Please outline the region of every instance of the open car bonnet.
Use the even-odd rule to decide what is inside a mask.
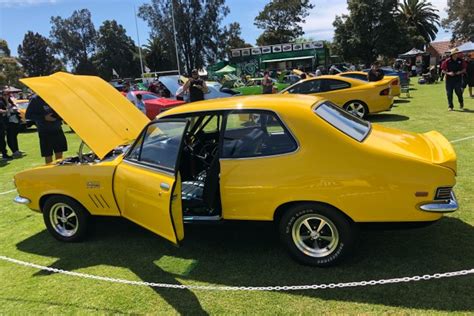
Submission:
[[[59,72],[49,76],[20,79],[23,83],[44,99],[77,134],[100,159],[104,158],[110,151],[120,145],[128,143],[137,137],[149,120],[129,101],[124,97],[113,87],[99,77],[75,75]]]

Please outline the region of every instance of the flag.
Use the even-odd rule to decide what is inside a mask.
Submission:
[[[119,74],[117,73],[115,69],[112,69],[113,76],[117,76],[115,77],[120,78]]]

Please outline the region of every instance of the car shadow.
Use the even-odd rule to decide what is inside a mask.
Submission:
[[[358,281],[439,273],[473,268],[474,256],[472,249],[474,238],[473,227],[456,218],[446,218],[426,228],[409,230],[385,231],[370,230],[361,232],[358,250],[353,256],[339,266],[328,268],[318,268],[303,266],[292,260],[280,245],[275,228],[271,223],[223,223],[219,225],[185,225],[186,242],[178,248],[133,224],[121,219],[101,219],[97,221],[92,237],[84,243],[63,244],[53,239],[47,231],[43,231],[17,244],[18,250],[28,253],[58,258],[50,267],[73,270],[100,265],[107,265],[129,269],[143,281],[180,284],[178,280],[200,282],[228,286],[262,286],[315,284]],[[474,310],[474,301],[470,295],[474,290],[472,276],[358,288],[333,289],[291,292],[292,294],[322,299],[441,311],[465,312]],[[166,300],[179,313],[206,314],[193,291],[153,288],[155,292]],[[50,273],[34,272],[35,276],[44,276]]]
[[[386,114],[373,114],[367,117],[366,119],[371,122],[390,122],[401,121],[405,121],[410,119],[409,117],[404,115],[394,114],[384,113]]]
[[[407,99],[398,99],[394,100],[395,105],[396,104],[409,103],[411,102],[411,101]]]

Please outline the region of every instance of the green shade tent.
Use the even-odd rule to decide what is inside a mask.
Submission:
[[[233,67],[229,65],[226,66],[215,72],[215,74],[222,74],[231,73],[236,71],[236,68]]]

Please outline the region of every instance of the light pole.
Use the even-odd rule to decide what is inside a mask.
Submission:
[[[172,12],[173,33],[174,37],[175,48],[177,67],[178,71],[178,75],[181,75],[179,59],[178,50],[177,40],[176,33],[175,21],[174,14],[174,0],[171,0]]]
[[[138,27],[136,9],[134,4],[134,14],[136,27],[138,46],[139,52],[139,56],[141,69],[141,73],[142,81],[143,81],[144,68],[142,56],[142,52],[141,47],[139,34]]]

